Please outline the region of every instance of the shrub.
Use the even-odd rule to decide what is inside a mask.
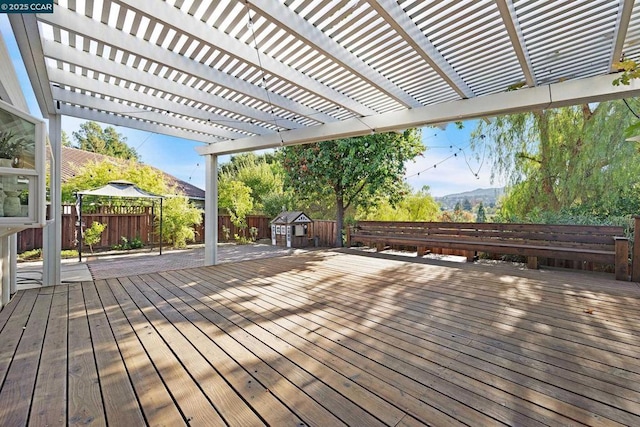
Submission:
[[[99,222],[93,222],[90,228],[86,229],[84,232],[84,241],[90,248],[92,254],[93,252],[93,245],[100,242],[102,232],[106,229],[107,225]]]
[[[38,249],[29,250],[22,253],[18,255],[18,258],[25,261],[30,260],[37,260],[42,258],[42,249],[38,248]]]

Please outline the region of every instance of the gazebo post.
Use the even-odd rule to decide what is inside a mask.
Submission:
[[[155,200],[152,200],[152,209],[151,216],[152,226],[152,230],[150,238],[152,248],[151,251],[153,251],[153,247],[154,243],[153,240],[154,239],[153,235],[154,231],[153,228],[153,224],[155,224]]]

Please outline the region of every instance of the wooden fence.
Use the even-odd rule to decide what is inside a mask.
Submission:
[[[311,236],[314,237],[318,236],[318,246],[323,247],[333,247],[335,244],[337,228],[336,225],[336,221],[328,220],[316,220],[312,223]]]
[[[91,213],[83,213],[82,218],[85,230],[95,221],[108,225],[99,244],[94,245],[94,249],[109,249],[118,244],[122,244],[122,236],[130,241],[135,238],[139,238],[145,245],[157,244],[159,239],[155,232],[151,207],[138,206],[130,207],[117,207],[101,206]],[[64,205],[62,219],[62,249],[76,249],[77,231],[77,217],[74,205]],[[28,229],[18,233],[18,253],[43,247],[42,229]],[[249,231],[253,226],[258,230],[257,239],[271,239],[270,218],[265,216],[255,215],[247,217],[248,226],[246,232],[249,238]],[[236,234],[241,235],[240,231],[232,224],[229,215],[219,215],[218,220],[219,242],[233,241]],[[320,234],[320,246],[333,246],[333,238],[326,235],[329,225],[319,225],[314,235]],[[204,215],[202,224],[194,227],[196,233],[194,243],[204,243]],[[229,239],[225,239],[224,226],[229,230]],[[318,221],[318,223],[332,223],[332,221]]]

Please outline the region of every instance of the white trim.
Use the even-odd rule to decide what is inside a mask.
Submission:
[[[43,231],[43,285],[48,286],[53,286],[61,283],[61,265],[62,215],[61,208],[62,204],[61,189],[61,115],[52,115],[49,121],[49,132],[52,155],[50,182],[50,199],[51,221],[48,221],[46,226]]]
[[[415,109],[388,113],[357,119],[351,119],[304,129],[281,132],[276,135],[268,135],[231,141],[225,141],[195,148],[200,155],[215,154],[220,155],[248,151],[365,135],[373,131],[386,132],[437,124],[481,118],[541,109],[575,105],[585,102],[596,102],[640,95],[640,81],[632,81],[630,85],[612,86],[615,75],[605,75],[583,79],[495,94],[464,100],[453,101]]]
[[[204,262],[205,266],[213,265],[217,265],[218,220],[218,187],[217,183],[218,171],[218,160],[216,155],[208,155],[205,159],[206,172],[205,187],[205,222],[204,226],[205,240],[205,253]]]
[[[252,9],[258,10],[281,28],[285,28],[291,33],[326,56],[332,58],[336,62],[376,88],[405,106],[411,108],[419,107],[423,105],[379,73],[357,58],[320,30],[289,9],[272,0],[249,0],[248,3]]]

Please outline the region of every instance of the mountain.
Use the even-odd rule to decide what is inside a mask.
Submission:
[[[453,210],[456,204],[460,202],[461,206],[465,199],[469,200],[472,206],[475,206],[481,202],[487,207],[493,207],[504,193],[504,188],[491,188],[483,189],[479,188],[472,191],[451,194],[440,197],[435,197],[436,202],[440,203],[441,207],[445,210]]]

